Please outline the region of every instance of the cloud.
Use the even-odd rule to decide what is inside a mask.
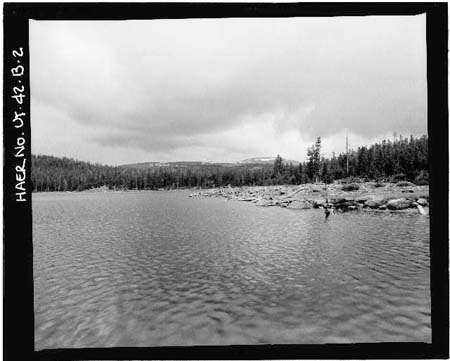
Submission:
[[[72,127],[86,129],[87,137],[67,139],[75,157],[80,154],[81,144],[89,142],[90,157],[117,162],[116,158],[104,155],[116,147],[124,153],[121,159],[133,162],[136,157],[152,160],[156,157],[172,160],[181,155],[221,158],[264,155],[284,152],[301,158],[297,151],[299,142],[305,145],[319,135],[330,139],[346,129],[362,139],[374,139],[394,131],[406,134],[426,133],[426,69],[425,16],[405,17],[289,18],[245,19],[200,19],[104,22],[70,21],[30,21],[31,80],[33,136],[38,151],[47,153],[46,131],[34,132],[36,128],[53,129],[56,112]]]

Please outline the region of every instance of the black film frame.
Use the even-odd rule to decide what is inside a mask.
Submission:
[[[61,360],[166,359],[390,359],[449,358],[448,218],[448,64],[447,60],[448,44],[448,28],[447,3],[4,3],[4,94],[3,122],[4,230],[4,297],[3,301],[4,321],[4,360]],[[304,344],[221,346],[57,349],[34,351],[33,259],[32,244],[31,163],[31,129],[29,71],[29,19],[42,20],[107,20],[209,18],[246,17],[314,17],[384,15],[414,15],[426,13],[429,154],[430,162],[430,238],[432,315],[432,343],[390,343],[324,344],[310,345]],[[18,166],[23,165],[24,158],[26,172],[24,201],[17,201]],[[11,98],[25,88],[19,109],[18,97]],[[16,113],[26,113],[19,121],[13,122]],[[13,74],[12,69],[19,65],[24,66]],[[23,127],[16,127],[23,120]]]

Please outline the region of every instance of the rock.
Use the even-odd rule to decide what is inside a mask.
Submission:
[[[364,188],[372,189],[376,187],[376,182],[367,182],[363,184]]]
[[[311,204],[309,202],[305,201],[292,201],[287,207],[287,208],[292,209],[309,209],[311,208]]]
[[[417,204],[417,208],[420,214],[422,215],[426,215],[427,213],[421,205]]]
[[[345,195],[345,202],[355,202],[355,198],[347,195]]]
[[[410,187],[414,186],[414,184],[408,181],[400,181],[396,183],[396,186],[401,187],[408,187],[406,186]]]
[[[342,186],[342,190],[345,191],[355,191],[360,189],[358,188],[360,188],[358,184],[354,183],[349,183],[351,184],[346,184]]]
[[[353,200],[346,200],[343,202],[336,203],[333,205],[337,208],[335,209],[340,209],[346,211],[352,209],[352,210],[357,209],[358,203]]]
[[[411,200],[408,200],[404,198],[400,198],[398,199],[394,199],[389,201],[386,205],[388,209],[393,210],[398,210],[410,208],[412,205],[412,204]]]
[[[369,199],[371,200],[367,200],[364,204],[365,207],[368,207],[373,209],[375,208],[379,208],[387,202],[383,199]]]
[[[262,207],[275,206],[284,207],[292,209],[302,209],[331,207],[340,212],[356,210],[363,207],[367,210],[379,210],[388,209],[403,212],[422,213],[420,205],[427,214],[429,204],[428,195],[429,186],[406,186],[400,187],[392,183],[383,183],[384,188],[378,189],[373,181],[366,183],[356,183],[359,187],[359,191],[343,191],[341,182],[328,185],[320,184],[307,184],[296,186],[238,187],[234,188],[200,189],[187,195],[191,197],[222,197],[227,200],[250,202]]]
[[[343,207],[349,207],[354,206],[356,207],[358,203],[353,200],[346,200],[346,201],[339,204]]]
[[[412,189],[403,189],[402,188],[401,193],[414,193],[414,190]]]
[[[326,199],[316,199],[312,201],[313,203],[313,207],[316,208],[322,207],[326,205],[327,203]]]
[[[428,205],[428,204],[427,200],[423,198],[419,198],[418,200],[417,198],[417,204],[421,205],[423,207]]]
[[[364,203],[369,200],[369,197],[367,196],[358,196],[360,197],[356,197],[355,200],[356,202],[360,203]]]
[[[346,198],[344,197],[336,197],[331,199],[331,203],[336,204],[342,203],[346,201]]]
[[[258,200],[255,204],[258,206],[264,206],[262,207],[268,206],[272,206],[273,204],[273,203],[265,199],[262,199]]]
[[[282,206],[286,207],[291,201],[283,199],[279,199],[274,201],[275,205]]]

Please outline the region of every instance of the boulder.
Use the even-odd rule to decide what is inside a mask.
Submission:
[[[396,183],[396,186],[401,187],[410,187],[414,186],[414,184],[408,181],[400,181]]]
[[[342,190],[345,191],[354,191],[359,190],[360,187],[359,186],[357,183],[348,183],[350,184],[346,184],[342,186]]]
[[[342,197],[337,196],[337,197],[331,199],[331,203],[336,204],[344,203],[346,200],[346,198],[341,196]]]
[[[364,188],[372,189],[375,188],[377,183],[375,182],[367,182],[363,184]]]
[[[418,200],[417,198],[417,204],[421,205],[423,207],[428,205],[428,204],[427,200],[423,198],[419,198]]]
[[[262,199],[258,200],[255,204],[255,205],[260,206],[272,206],[273,204],[272,202],[265,199]]]
[[[255,200],[258,198],[252,197],[249,197],[245,198],[238,198],[239,201],[246,201],[250,202]]]
[[[353,200],[345,200],[347,201],[337,203],[333,205],[338,209],[348,210],[351,209],[357,209],[357,207],[358,203]]]
[[[292,201],[288,200],[282,199],[279,199],[272,201],[276,204],[274,205],[281,206],[286,206]]]
[[[316,208],[322,207],[326,205],[327,203],[326,199],[316,199],[312,201],[313,203],[313,207]]]
[[[311,204],[309,202],[305,201],[299,201],[298,200],[291,202],[287,207],[287,208],[292,209],[309,209],[311,208]]]
[[[417,206],[416,206],[418,210],[421,215],[425,215],[427,214],[427,210],[426,212],[425,210],[421,205],[417,204]]]
[[[385,204],[387,202],[383,199],[368,199],[364,204],[365,207],[368,207],[374,209],[374,208],[378,208]]]
[[[394,199],[389,201],[386,205],[388,209],[393,210],[398,210],[410,208],[413,205],[411,200],[408,200],[404,198],[400,198],[398,199]]]
[[[345,198],[345,202],[355,202],[355,198],[351,196],[347,195],[343,196],[345,197],[344,200]]]
[[[401,193],[414,193],[414,190],[412,189],[403,189],[402,188]]]
[[[356,197],[355,200],[356,202],[360,203],[364,203],[369,200],[369,196],[358,196],[360,197]]]

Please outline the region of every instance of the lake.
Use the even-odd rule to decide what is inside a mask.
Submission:
[[[33,193],[34,292],[35,302],[35,349],[93,347],[256,344],[275,343],[331,343],[399,341],[431,342],[429,248],[429,218],[415,214],[352,212],[331,215],[326,222],[322,210],[293,210],[277,207],[258,207],[251,203],[230,201],[220,198],[188,198],[189,191],[144,191],[140,192],[78,193]]]

